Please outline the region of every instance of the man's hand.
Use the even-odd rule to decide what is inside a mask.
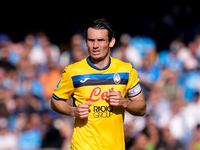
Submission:
[[[129,99],[130,98],[123,98],[121,95],[121,93],[114,91],[111,89],[109,89],[109,93],[105,96],[107,96],[107,100],[110,105],[114,106],[118,106],[122,107],[127,111],[133,115],[139,116],[143,116],[146,112],[146,101],[145,103],[143,92],[140,93],[136,96]]]
[[[121,106],[125,108],[127,107],[127,99],[123,98],[121,95],[121,93],[114,91],[111,89],[109,89],[109,93],[106,95],[108,99],[109,104],[113,106]]]
[[[74,113],[75,117],[82,118],[80,119],[87,118],[88,117],[89,111],[89,106],[93,105],[89,103],[81,103],[83,104],[79,104],[76,108]]]

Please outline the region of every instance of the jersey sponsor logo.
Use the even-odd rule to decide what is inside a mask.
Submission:
[[[105,101],[107,99],[106,95],[110,92],[106,91],[103,91],[103,93],[101,87],[95,87],[91,92],[89,98],[86,99],[86,101],[96,102],[100,100],[100,99]],[[114,91],[114,90],[113,86],[111,89]],[[120,93],[121,93],[121,91],[117,91]]]
[[[85,83],[86,81],[90,79],[91,78],[84,78],[84,80],[80,80],[81,83]]]
[[[117,84],[119,84],[121,81],[120,75],[117,73],[115,73],[113,77],[114,82]]]
[[[95,118],[107,118],[111,117],[111,116],[113,113],[113,106],[94,106],[93,109],[94,114],[93,112],[94,119]]]

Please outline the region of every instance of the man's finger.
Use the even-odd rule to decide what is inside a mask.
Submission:
[[[120,104],[116,101],[109,101],[109,104],[113,106],[118,106]]]
[[[112,90],[114,89],[109,89],[109,93],[105,96],[109,97],[113,95],[116,95],[116,92]]]
[[[84,111],[79,113],[80,115],[81,116],[90,114],[89,113],[89,111]]]
[[[84,103],[83,102],[84,106],[88,107],[92,105],[91,103]]]
[[[83,115],[79,117],[81,118],[84,119],[82,118],[87,118],[88,117],[88,113],[87,115]]]
[[[109,91],[110,93],[114,91],[113,88],[110,88]]]
[[[89,108],[89,106],[93,105],[89,103],[82,103],[82,105],[81,103],[79,107],[84,108]]]
[[[93,105],[90,103],[84,103],[87,104],[89,106]]]

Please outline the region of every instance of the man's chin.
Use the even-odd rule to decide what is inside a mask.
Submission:
[[[95,61],[101,61],[103,58],[99,55],[91,55],[91,58]]]

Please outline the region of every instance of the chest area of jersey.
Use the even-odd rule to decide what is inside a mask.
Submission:
[[[108,73],[106,74],[89,74],[74,76],[72,77],[73,83],[75,90],[74,94],[83,100],[91,102],[105,101],[107,97],[105,96],[108,94],[109,90],[110,88],[111,90],[119,92],[123,95],[121,96],[125,96],[126,92],[126,86],[128,81],[129,73]]]

